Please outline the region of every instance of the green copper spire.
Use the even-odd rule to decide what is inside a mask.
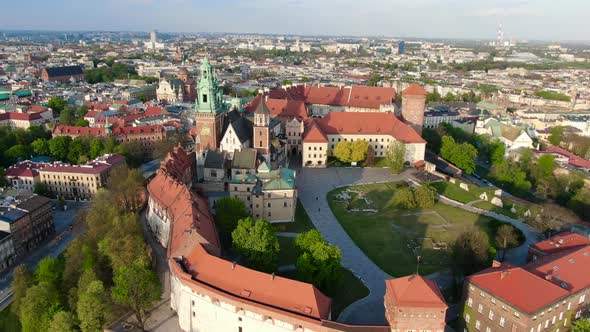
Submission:
[[[197,87],[197,97],[195,107],[196,112],[201,113],[215,113],[223,111],[222,90],[218,88],[216,77],[208,58],[205,57],[200,67],[200,76]]]

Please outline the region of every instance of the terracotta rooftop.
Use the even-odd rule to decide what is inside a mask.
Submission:
[[[402,91],[402,95],[421,96],[427,96],[428,93],[425,91],[423,87],[415,83],[413,83],[407,88]]]
[[[330,311],[331,299],[323,294],[313,285],[253,270],[208,254],[201,246],[196,246],[194,250],[186,257],[183,263],[193,276],[197,280],[248,300],[268,305],[299,314],[321,319],[328,319]]]
[[[269,98],[265,103],[270,113],[274,117],[292,117],[305,118],[308,116],[306,107],[304,102],[301,100],[277,99]],[[251,113],[255,111],[263,97],[262,95],[258,95],[246,108],[246,113]]]
[[[304,141],[308,143],[326,143],[328,142],[328,138],[315,122],[315,120],[312,120],[311,124],[306,131],[304,135]]]
[[[590,246],[583,247],[562,252],[539,259],[525,266],[526,269],[540,278],[543,278],[551,283],[568,291],[574,293],[590,287],[590,252]]]
[[[568,291],[524,269],[519,267],[505,266],[506,267],[491,268],[474,275],[468,277],[469,282],[527,313],[532,314],[561,299],[569,295]]]
[[[589,238],[576,233],[564,232],[548,239],[534,244],[530,247],[546,254],[552,254],[563,251],[584,246],[590,244],[590,240]]]
[[[433,281],[418,275],[412,275],[385,281],[386,285],[387,293],[392,296],[394,306],[409,307],[420,307],[441,308],[445,309],[448,307],[441,292],[435,282]]]
[[[425,143],[421,136],[411,127],[403,122],[391,113],[371,112],[331,112],[321,119],[316,119],[315,122],[324,134],[330,134],[335,135],[339,134],[374,135],[390,135],[396,139],[405,143]]]

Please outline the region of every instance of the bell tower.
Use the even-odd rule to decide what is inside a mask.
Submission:
[[[222,100],[222,90],[218,88],[216,77],[208,58],[205,57],[200,67],[200,77],[197,86],[195,106],[195,120],[197,139],[197,161],[200,163],[204,162],[204,157],[207,150],[217,150],[219,146],[219,142],[221,138],[222,125],[224,108]]]
[[[261,94],[259,103],[254,113],[253,140],[253,147],[265,158],[267,163],[270,163],[270,112],[267,107],[265,97]]]

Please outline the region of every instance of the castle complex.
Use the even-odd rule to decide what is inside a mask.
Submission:
[[[206,199],[190,190],[194,170],[192,154],[178,147],[165,158],[155,176],[148,185],[148,207],[146,216],[150,228],[167,251],[170,270],[171,307],[178,314],[179,324],[183,331],[215,332],[220,331],[321,331],[325,332],[340,331],[418,331],[443,332],[445,325],[446,305],[435,283],[417,275],[409,277],[386,281],[387,291],[384,299],[389,326],[356,326],[339,323],[331,315],[331,300],[313,285],[253,270],[221,258],[221,247],[213,218],[208,209]],[[427,315],[417,314],[424,307],[430,308]]]

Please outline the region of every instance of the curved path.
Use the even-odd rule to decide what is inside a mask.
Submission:
[[[339,223],[329,207],[327,199],[327,193],[336,188],[343,186],[369,183],[407,180],[412,175],[409,171],[393,176],[388,169],[370,168],[341,168],[311,169],[307,168],[302,170],[297,179],[297,186],[299,190],[299,198],[313,223],[327,241],[339,247],[342,253],[342,265],[353,272],[367,287],[371,291],[368,296],[355,302],[343,311],[338,320],[342,322],[353,322],[354,324],[381,325],[386,323],[384,314],[383,297],[385,293],[385,279],[393,279],[368,258],[356,245]]]
[[[355,302],[345,309],[339,317],[331,317],[341,322],[366,325],[381,325],[386,324],[384,312],[383,299],[385,292],[385,280],[393,278],[371,261],[353,241],[339,223],[330,208],[327,199],[327,193],[336,188],[344,186],[372,183],[408,180],[412,177],[412,171],[408,170],[398,175],[391,175],[388,169],[370,168],[338,168],[316,169],[303,168],[296,181],[299,191],[299,198],[313,223],[327,241],[339,247],[342,253],[342,265],[353,272],[365,285],[371,291],[368,296]],[[441,195],[439,199],[442,203],[454,206],[475,213],[484,215],[510,223],[522,231],[526,239],[524,244],[507,252],[506,260],[519,265],[525,263],[529,245],[535,242],[540,238],[541,234],[519,220],[511,218],[448,199]]]

